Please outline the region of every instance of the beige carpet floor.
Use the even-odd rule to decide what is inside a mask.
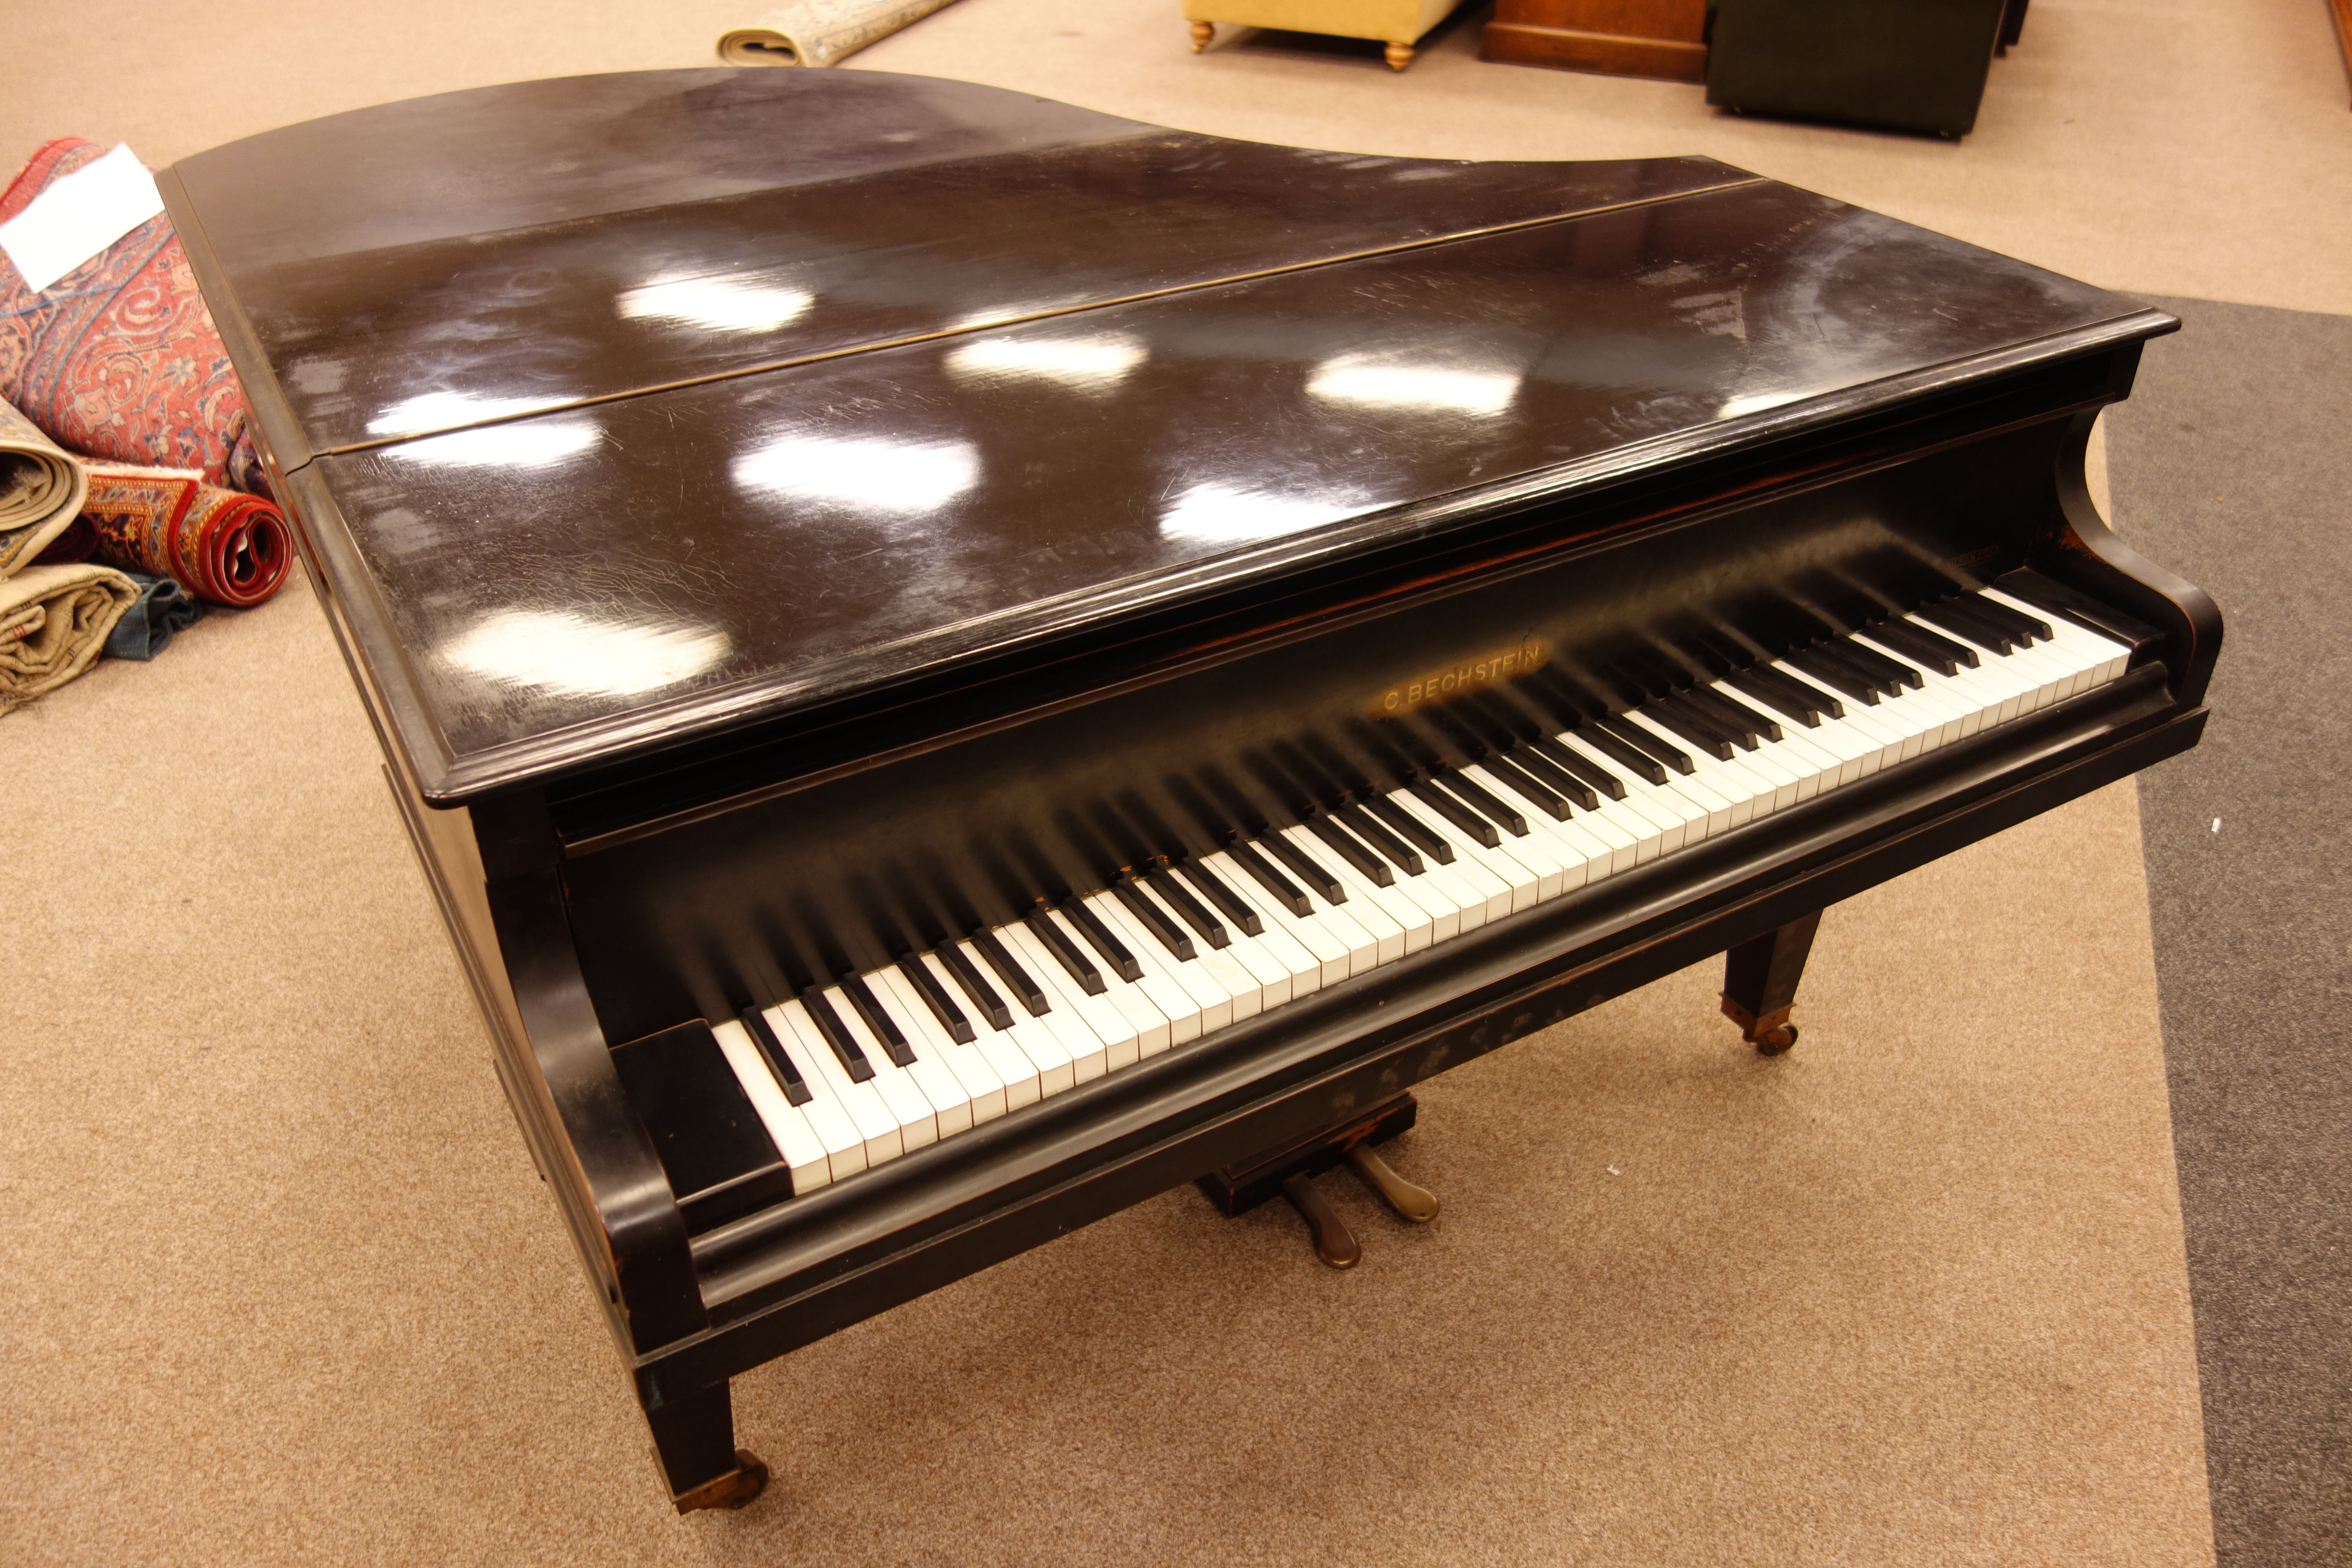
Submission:
[[[1759,1061],[1713,1013],[1710,970],[1681,974],[1433,1083],[1397,1162],[1447,1199],[1434,1226],[1409,1231],[1328,1177],[1370,1254],[1351,1276],[1321,1270],[1281,1207],[1228,1223],[1175,1192],[738,1380],[739,1434],[776,1467],[771,1495],[740,1515],[671,1518],[608,1341],[497,1090],[478,1026],[374,771],[373,742],[314,605],[298,585],[268,607],[205,621],[153,666],[111,663],[0,724],[14,936],[0,1064],[0,1563],[2193,1563],[2211,1560],[2198,1404],[2134,795],[2116,787],[1837,908],[1824,922],[1791,1058]],[[1240,37],[1194,59],[1166,0],[968,0],[862,59],[988,80],[1211,132],[1402,153],[1557,157],[1705,151],[2112,284],[2321,310],[2352,310],[2352,209],[2312,196],[2352,159],[2352,122],[2317,5],[2040,0],[2023,48],[1997,65],[1981,132],[1959,146],[1712,117],[1690,89],[1478,64],[1467,25],[1398,79],[1360,53]],[[0,102],[0,161],[62,132],[120,139],[158,162],[270,125],[380,100],[520,76],[697,62],[740,7],[419,4],[371,14],[256,0],[204,15],[109,0],[67,8],[5,0],[13,92]]]

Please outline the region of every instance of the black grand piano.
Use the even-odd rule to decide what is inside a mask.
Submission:
[[[982,87],[874,73],[688,70],[526,83],[371,109],[258,136],[180,163],[161,184],[247,389],[308,567],[383,742],[388,780],[490,1026],[499,1076],[632,1373],[678,1508],[743,1502],[766,1475],[732,1433],[729,1377],[918,1294],[1187,1181],[1234,1209],[1287,1190],[1335,1264],[1351,1247],[1304,1178],[1349,1159],[1407,1212],[1428,1206],[1368,1149],[1410,1117],[1415,1082],[1709,954],[1727,952],[1724,1009],[1759,1050],[1788,1048],[1796,982],[1822,906],[2194,744],[2221,630],[2210,601],[2117,542],[2093,510],[2082,470],[2092,424],[2173,319],[2059,276],[1706,159],[1479,164],[1312,152],[1180,133]]]

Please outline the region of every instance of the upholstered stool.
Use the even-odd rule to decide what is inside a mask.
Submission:
[[[1183,15],[1191,22],[1193,49],[1197,54],[1213,39],[1215,24],[1220,23],[1378,40],[1385,44],[1384,58],[1392,69],[1402,71],[1412,62],[1418,41],[1458,5],[1460,0],[1184,0]]]

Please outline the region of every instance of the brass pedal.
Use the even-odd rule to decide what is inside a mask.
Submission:
[[[1398,1174],[1368,1143],[1358,1143],[1346,1150],[1346,1161],[1351,1170],[1399,1216],[1412,1223],[1426,1224],[1436,1217],[1440,1205],[1434,1194]]]
[[[1313,1184],[1313,1177],[1345,1163],[1403,1220],[1424,1224],[1438,1215],[1438,1199],[1427,1190],[1402,1177],[1373,1151],[1373,1144],[1394,1137],[1414,1125],[1418,1108],[1411,1094],[1402,1094],[1317,1132],[1237,1164],[1209,1172],[1198,1179],[1199,1189],[1226,1215],[1236,1216],[1279,1194],[1289,1201],[1309,1226],[1316,1255],[1330,1268],[1346,1269],[1361,1261],[1361,1246],[1328,1200]]]
[[[1307,1223],[1316,1253],[1322,1262],[1335,1269],[1350,1269],[1361,1260],[1361,1246],[1306,1171],[1291,1174],[1281,1184],[1281,1192]]]

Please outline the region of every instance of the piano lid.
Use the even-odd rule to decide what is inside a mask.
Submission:
[[[1967,373],[2163,331],[2169,320],[2056,275],[1702,159],[1560,164],[1457,163],[1332,154],[1174,133],[992,89],[874,72],[647,72],[486,89],[341,116],[237,142],[183,163],[163,184],[269,438],[402,748],[428,798],[449,800],[812,704],[1080,624],[1280,572],[1457,516],[1782,431]]]

